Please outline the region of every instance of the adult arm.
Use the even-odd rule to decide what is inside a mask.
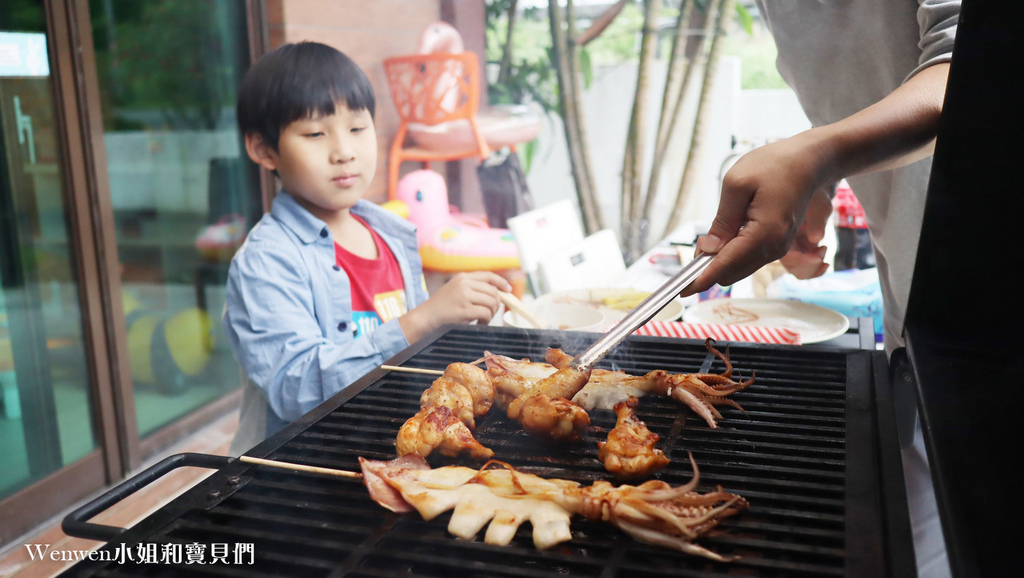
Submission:
[[[702,276],[685,291],[684,295],[705,290],[715,283],[726,285],[748,276],[764,265],[786,255],[800,230],[813,195],[843,178],[860,174],[897,168],[925,158],[932,153],[948,75],[949,62],[959,9],[959,0],[921,0],[918,12],[922,53],[919,65],[899,88],[872,106],[835,123],[814,128],[784,140],[757,149],[740,158],[724,178],[719,210],[707,235],[698,241],[698,251],[719,254]]]

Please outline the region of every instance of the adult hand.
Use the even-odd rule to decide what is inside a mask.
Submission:
[[[793,137],[757,148],[740,158],[724,177],[718,212],[707,235],[698,240],[697,251],[718,255],[701,276],[683,292],[683,296],[706,290],[715,284],[728,285],[752,274],[766,264],[786,256],[803,224],[808,205],[814,193],[834,181],[834,169],[826,141],[818,129],[811,129]]]
[[[698,251],[718,255],[702,275],[681,294],[687,295],[706,290],[716,283],[727,286],[753,273],[766,264],[787,254],[801,226],[812,194],[844,177],[901,167],[926,157],[932,151],[941,113],[949,63],[939,63],[922,70],[880,101],[838,122],[811,129],[787,139],[758,148],[741,157],[725,177],[718,213],[707,236],[698,239]]]
[[[812,197],[809,203],[804,221],[798,232],[788,253],[780,259],[780,263],[784,266],[787,271],[799,279],[808,279],[820,276],[826,272],[829,266],[824,260],[827,248],[819,245],[824,236],[829,216],[832,212],[832,204],[829,194],[824,190],[819,190]]]
[[[500,306],[498,291],[511,291],[511,287],[507,280],[493,272],[480,271],[468,273],[460,273],[456,275],[418,307],[399,318],[400,324],[407,339],[412,343],[443,324],[450,323],[468,323],[472,322],[487,323],[494,317]]]

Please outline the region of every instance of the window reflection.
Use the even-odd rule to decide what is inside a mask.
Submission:
[[[78,279],[69,240],[61,164],[58,125],[42,10],[35,3],[22,0],[0,3],[0,457],[0,500],[86,455],[97,447],[93,416],[93,400],[83,338]]]
[[[234,117],[235,90],[248,65],[244,1],[183,0],[92,0],[90,4],[96,57],[101,88],[110,192],[117,232],[128,343],[139,429],[144,435],[238,387],[238,370],[219,323],[229,260],[261,213],[256,167],[243,159],[244,151]]]

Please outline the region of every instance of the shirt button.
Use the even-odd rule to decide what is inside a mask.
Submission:
[[[328,230],[327,228],[323,228],[320,232],[320,236],[323,238],[329,237],[328,236]]]
[[[341,322],[340,322],[338,326],[338,330],[343,332],[346,331],[348,325],[347,322],[343,321]]]
[[[331,267],[336,271],[340,271],[341,269],[342,268],[338,265],[336,264]]]

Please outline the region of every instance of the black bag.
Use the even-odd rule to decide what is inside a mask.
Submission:
[[[515,152],[496,152],[478,166],[478,175],[489,225],[493,228],[507,228],[507,219],[533,209],[533,201],[523,172]]]

